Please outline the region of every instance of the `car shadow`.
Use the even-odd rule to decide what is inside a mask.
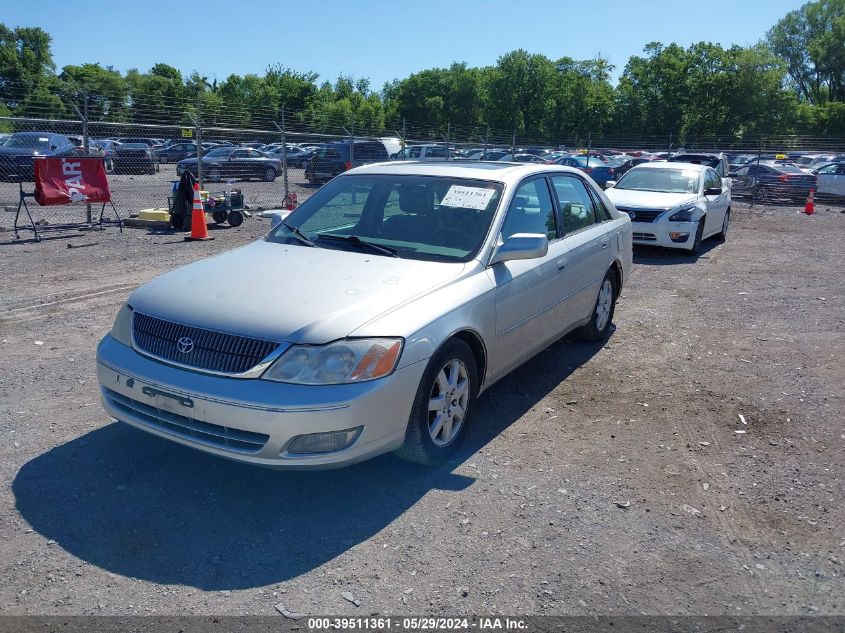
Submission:
[[[685,251],[680,250],[646,245],[635,245],[633,251],[633,262],[637,264],[652,265],[684,265],[695,264],[699,258],[706,258],[711,251],[722,244],[714,238],[710,238],[702,242],[701,249],[699,255],[694,256]]]
[[[443,467],[428,469],[385,455],[342,470],[301,472],[273,471],[213,457],[161,439],[120,423],[110,424],[57,447],[29,461],[19,471],[12,485],[18,511],[33,529],[74,556],[110,572],[157,583],[186,585],[205,590],[233,590],[263,586],[297,577],[329,561],[382,531],[431,490],[461,491],[471,487],[476,480],[452,471],[502,432],[602,348],[603,344],[566,341],[552,345],[481,396],[473,423],[457,456]]]

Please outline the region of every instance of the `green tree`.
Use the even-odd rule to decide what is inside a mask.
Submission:
[[[58,79],[63,83],[60,96],[70,111],[73,103],[82,110],[82,99],[87,96],[89,120],[98,121],[125,121],[128,116],[128,97],[129,93],[125,79],[119,72],[110,67],[104,68],[97,64],[84,64],[80,66],[70,65],[64,67]]]
[[[845,0],[816,0],[790,12],[767,33],[767,40],[775,54],[785,61],[792,84],[802,97],[812,103],[819,104],[829,101],[845,101]]]

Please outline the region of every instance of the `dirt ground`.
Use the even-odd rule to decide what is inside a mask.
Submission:
[[[216,229],[214,242],[185,244],[180,236],[113,229],[35,243],[12,243],[8,230],[0,234],[0,611],[9,614],[276,614],[275,605],[311,615],[328,614],[845,614],[845,485],[843,381],[845,377],[845,214],[820,204],[811,218],[791,207],[749,207],[736,203],[727,244],[710,243],[699,259],[652,249],[636,250],[635,268],[617,307],[614,333],[604,345],[560,341],[484,394],[460,457],[443,469],[425,470],[386,456],[338,472],[292,473],[263,470],[215,459],[110,421],[98,404],[94,350],[131,288],[177,265],[240,245],[263,234],[268,223],[253,218],[237,229]],[[350,591],[360,607],[343,598]]]

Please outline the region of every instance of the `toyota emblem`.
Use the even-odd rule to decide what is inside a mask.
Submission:
[[[191,338],[187,337],[181,337],[177,342],[177,350],[183,354],[188,354],[193,350],[194,346],[194,342]]]

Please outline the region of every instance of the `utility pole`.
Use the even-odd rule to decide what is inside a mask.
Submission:
[[[285,112],[285,104],[283,104],[281,114],[281,129],[280,127],[282,142],[283,177],[284,195],[284,199],[286,203],[288,202],[289,190],[288,169],[287,158]]]

